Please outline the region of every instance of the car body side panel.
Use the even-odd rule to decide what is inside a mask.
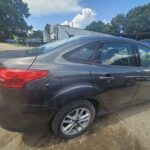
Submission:
[[[139,67],[140,65],[139,69],[141,70],[142,77],[141,75],[141,83],[138,91],[136,96],[133,100],[134,102],[139,101],[149,101],[150,99],[150,56],[148,55],[146,56],[147,66],[143,67],[145,66],[141,66],[140,54],[138,50],[138,48],[135,44],[137,55],[137,56],[139,63]],[[147,48],[149,48],[149,53],[150,51],[150,47],[142,45],[143,44],[138,44]],[[149,65],[148,63],[149,61]]]
[[[44,78],[36,80],[26,84],[24,88],[22,89],[0,88],[0,126],[7,128],[11,130],[15,130],[15,126],[18,131],[24,131],[25,127],[28,131],[31,127],[35,128],[37,126],[47,126],[49,122],[55,113],[59,111],[60,107],[59,106],[71,101],[84,98],[90,98],[100,103],[99,94],[105,94],[104,87],[100,87],[95,84],[99,83],[97,69],[93,67],[93,73],[97,76],[94,80],[95,83],[91,80],[91,74],[90,72],[91,68],[90,63],[86,64],[74,62],[70,62],[64,59],[63,55],[68,52],[86,44],[99,41],[100,39],[103,40],[103,38],[90,38],[88,37],[84,39],[79,39],[78,42],[71,43],[62,47],[60,47],[52,52],[31,57],[19,58],[3,59],[1,66],[12,68],[30,69],[47,70],[49,71],[49,75]],[[119,74],[125,71],[124,69],[120,69],[120,71],[117,69],[113,71],[114,75]],[[139,84],[136,82],[131,82],[129,89],[133,87],[133,93],[137,93],[134,88],[134,84]],[[112,101],[109,103],[109,101],[105,101],[104,104],[108,103],[111,104],[109,108],[111,108],[113,103],[116,104],[119,100],[118,98],[117,101]],[[120,92],[121,87],[115,88],[119,91],[115,94],[116,97],[118,92]],[[106,71],[106,67],[102,69],[101,73],[104,73]],[[136,71],[135,69],[132,75],[136,75]],[[116,38],[115,41],[121,40],[120,38]],[[126,76],[132,76],[127,72]],[[113,85],[118,86],[115,81]],[[109,97],[113,98],[110,92]],[[123,83],[121,79],[119,83]],[[122,89],[122,93],[126,95]],[[121,93],[119,98],[122,98]]]
[[[132,99],[133,99],[137,92],[138,88],[140,85],[141,73],[139,68],[135,67],[128,67],[114,66],[92,65],[91,72],[92,70],[92,82],[95,87],[96,85],[100,92],[97,95],[97,99],[98,99],[103,102],[103,103],[107,109],[113,109],[125,104],[130,103]],[[107,75],[111,75],[113,78],[112,80],[105,78]],[[101,78],[104,77],[104,79]]]
[[[137,102],[135,101],[149,101],[150,99],[150,68],[148,68],[140,67],[142,73],[141,82],[139,89],[136,95],[133,100],[133,101]]]
[[[90,68],[90,64],[82,64],[70,62],[68,64],[64,62],[66,64],[61,64],[61,65],[55,63],[55,64],[48,65],[47,63],[46,68],[42,67],[44,69],[49,68],[49,77],[47,77],[47,82],[46,80],[45,87],[48,94],[49,92],[49,96],[47,93],[48,101],[49,105],[58,106],[65,104],[65,103],[76,99],[83,98],[90,96],[92,94],[94,94],[94,90],[95,91],[91,83]],[[30,68],[36,68],[36,63]],[[63,59],[62,62],[63,63]]]

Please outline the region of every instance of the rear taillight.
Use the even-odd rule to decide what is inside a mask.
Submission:
[[[31,81],[39,79],[48,75],[48,71],[42,70],[30,70],[14,69],[10,69],[0,68],[0,85],[1,87],[12,88],[20,88],[24,87],[25,84]]]

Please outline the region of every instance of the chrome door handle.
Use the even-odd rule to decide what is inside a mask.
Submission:
[[[111,82],[114,78],[114,77],[109,74],[108,74],[104,76],[100,76],[99,79],[102,80],[106,80],[107,83]]]
[[[110,77],[105,76],[101,76],[101,77],[98,78],[102,80],[108,80],[106,79],[110,80],[109,79],[113,80],[115,78],[110,76]]]

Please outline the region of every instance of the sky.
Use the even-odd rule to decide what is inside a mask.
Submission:
[[[93,21],[97,21],[100,20],[106,23],[110,22],[112,18],[121,13],[126,13],[131,9],[137,6],[143,5],[149,3],[150,1],[150,0],[22,0],[27,3],[30,10],[31,16],[27,19],[26,20],[28,24],[28,25],[32,25],[35,30],[43,30],[46,24],[57,24],[68,25],[79,28],[83,28],[85,27]]]

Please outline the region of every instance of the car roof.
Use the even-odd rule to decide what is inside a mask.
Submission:
[[[48,51],[45,51],[44,53],[50,52],[50,48],[52,50],[55,50],[55,53],[60,52],[68,52],[74,49],[76,49],[83,46],[93,43],[98,42],[126,42],[130,43],[144,45],[144,46],[146,45],[141,42],[134,40],[120,37],[105,35],[107,36],[76,36],[60,41],[55,41],[59,43],[60,44],[54,43],[49,43],[46,45],[44,46],[48,47]],[[56,46],[52,46],[52,44],[56,44]],[[44,51],[40,52],[42,53]]]
[[[109,35],[111,36],[108,35],[106,36],[79,36],[77,37],[81,39],[79,40],[84,40],[85,41],[86,40],[91,41],[89,40],[94,41],[119,41],[128,42],[137,43],[141,43],[141,42],[131,39],[121,37],[113,36]]]
[[[142,39],[144,40],[140,40],[143,42],[150,42],[150,39]]]

